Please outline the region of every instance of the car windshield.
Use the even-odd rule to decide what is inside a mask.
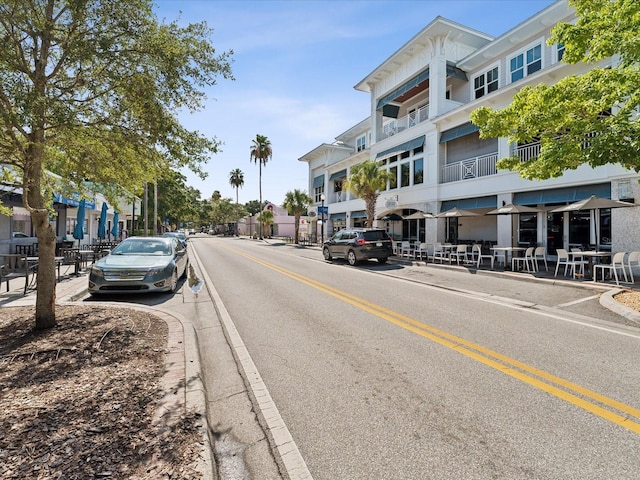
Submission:
[[[388,240],[388,235],[385,231],[381,230],[377,230],[379,231],[367,231],[363,232],[363,236],[365,240],[369,241],[373,241]]]
[[[125,241],[121,243],[112,250],[112,255],[156,255],[158,256],[171,255],[172,251],[170,244],[165,241],[155,241],[151,240],[147,241],[139,240],[132,240],[130,241]]]

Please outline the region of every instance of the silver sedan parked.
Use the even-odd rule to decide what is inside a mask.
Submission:
[[[116,246],[108,255],[100,259],[92,266],[89,277],[89,293],[93,295],[103,293],[129,293],[165,291],[174,293],[177,289],[178,279],[188,273],[188,260],[187,249],[177,237],[129,237]]]

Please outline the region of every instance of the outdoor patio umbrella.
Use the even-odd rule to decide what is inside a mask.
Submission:
[[[441,218],[463,217],[468,216],[479,216],[480,214],[467,210],[457,209],[459,208],[455,207],[451,209],[440,213],[434,217]]]
[[[76,223],[73,233],[73,238],[78,239],[80,246],[80,242],[84,237],[84,226],[86,213],[85,200],[83,199],[79,202],[77,214]]]
[[[117,238],[119,233],[119,224],[118,226],[119,218],[119,213],[114,211],[113,226],[111,230],[111,234],[115,237],[113,238]]]
[[[105,201],[104,203],[103,201],[101,213],[99,219],[98,230],[97,234],[98,238],[102,239],[106,238],[107,234],[106,228],[107,214],[108,207]]]
[[[551,210],[552,213],[570,212],[582,210],[592,210],[595,212],[594,216],[596,248],[598,250],[600,243],[600,228],[598,219],[599,217],[598,213],[600,209],[627,207],[632,207],[637,206],[632,203],[609,199],[592,195],[586,199],[575,202],[568,205]]]
[[[417,220],[418,225],[417,226],[418,231],[419,229],[419,221],[423,219],[425,219],[425,233],[426,231],[426,219],[429,218],[434,218],[434,216],[430,213],[422,212],[424,211],[417,211],[407,216],[403,217],[406,220]],[[420,237],[419,232],[417,232],[417,237]]]
[[[464,217],[477,216],[481,215],[468,210],[458,209],[456,206],[451,209],[440,213],[434,216],[440,218],[447,218],[446,232],[449,232],[450,228],[449,221],[450,223],[450,218],[459,217]]]
[[[527,213],[538,213],[541,211],[536,208],[519,205],[512,204],[508,204],[486,213],[488,215],[505,215]]]
[[[402,220],[402,216],[399,214],[403,211],[400,209],[389,209],[391,210],[386,210],[380,213],[376,218],[378,220],[384,220],[391,221]]]

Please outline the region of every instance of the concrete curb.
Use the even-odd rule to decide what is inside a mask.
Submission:
[[[603,293],[600,297],[600,304],[604,307],[625,318],[635,323],[640,327],[640,313],[635,310],[628,307],[615,300],[615,295],[624,291],[624,289],[618,288],[614,288]]]

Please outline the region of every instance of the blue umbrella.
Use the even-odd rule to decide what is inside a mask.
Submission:
[[[106,203],[107,202],[103,202],[98,226],[98,230],[97,234],[98,238],[102,239],[106,238],[107,234],[106,226],[107,218],[107,213],[108,207]]]
[[[114,212],[113,225],[111,232],[112,235],[116,238],[118,237],[119,231],[119,224],[118,226],[119,218],[119,214],[118,212]]]
[[[85,209],[85,201],[83,198],[78,205],[77,222],[73,232],[73,238],[80,240],[84,239],[84,232],[85,214],[86,216]]]

